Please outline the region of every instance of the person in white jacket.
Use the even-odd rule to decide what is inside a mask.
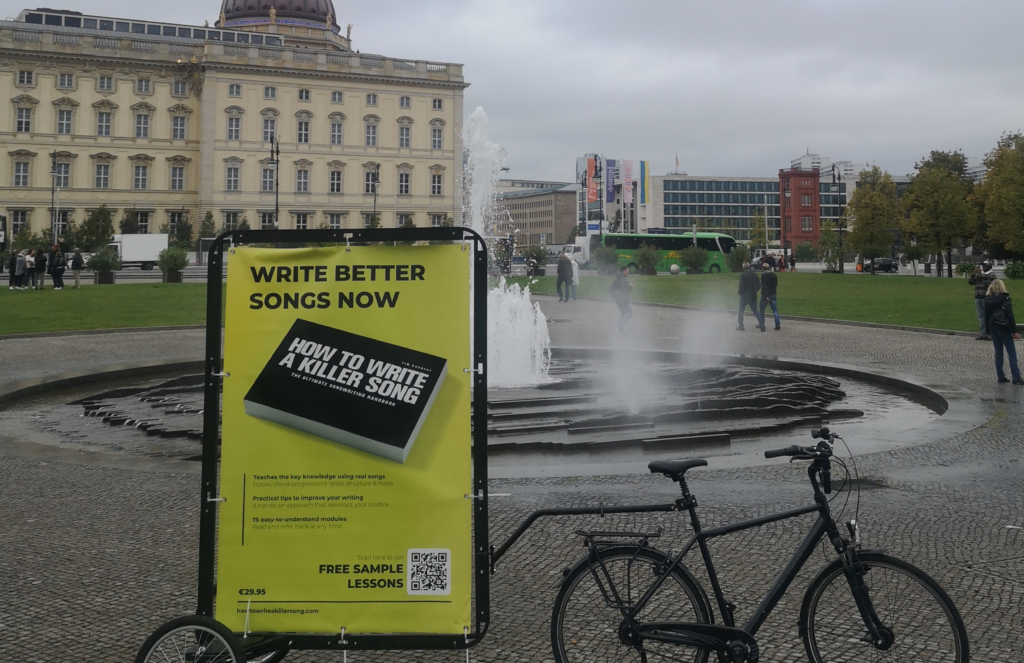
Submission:
[[[571,284],[572,298],[573,302],[577,300],[576,289],[579,283],[579,266],[578,262],[574,259],[571,260],[572,272],[572,280]]]

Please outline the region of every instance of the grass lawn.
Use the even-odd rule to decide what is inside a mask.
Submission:
[[[780,314],[965,331],[977,330],[972,288],[963,278],[951,279],[923,277],[779,273],[779,300]],[[0,286],[0,335],[26,333],[128,327],[193,325],[205,323],[206,284],[199,283],[172,284],[145,283],[108,286],[89,285],[78,290],[12,291]],[[699,306],[707,308],[736,310],[738,274],[632,277],[634,301]],[[608,299],[608,289],[614,277],[582,276],[578,296]],[[530,279],[533,292],[554,294],[556,279],[552,276]],[[1011,294],[1024,291],[1016,281],[1006,281]],[[512,279],[523,284],[528,279]]]
[[[962,331],[977,331],[977,325],[972,288],[964,278],[947,278],[794,273],[779,273],[778,302],[780,315],[802,316]],[[688,276],[630,276],[634,301],[695,306],[717,309],[737,310],[738,273]],[[608,290],[614,277],[583,276],[577,290],[577,296],[609,299]],[[539,293],[555,293],[556,277],[548,276],[535,279],[513,279],[519,283],[532,282],[531,291]],[[1016,281],[1005,281],[1010,294],[1024,293],[1024,288]]]
[[[107,286],[88,285],[76,290],[13,291],[6,288],[6,277],[0,291],[0,335],[9,334],[126,327],[137,327],[204,324],[206,308],[206,283],[167,284],[161,283],[128,284]]]

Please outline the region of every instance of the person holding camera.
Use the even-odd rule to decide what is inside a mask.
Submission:
[[[975,340],[991,340],[986,322],[986,313],[985,302],[989,287],[995,279],[995,275],[992,269],[992,263],[988,260],[984,260],[978,268],[976,268],[968,280],[969,284],[973,285],[976,308],[976,314],[979,321],[979,334]]]

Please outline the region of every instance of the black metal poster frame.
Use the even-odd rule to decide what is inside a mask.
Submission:
[[[260,642],[260,648],[266,650],[286,647],[293,650],[311,649],[366,650],[465,649],[480,643],[489,624],[489,580],[487,474],[487,253],[484,239],[471,229],[461,227],[438,228],[324,230],[238,230],[221,234],[209,249],[206,331],[202,472],[197,615],[213,618],[215,598],[216,517],[220,443],[220,412],[223,372],[222,342],[223,332],[223,268],[225,247],[256,244],[287,248],[315,243],[353,244],[407,242],[454,242],[469,245],[474,250],[471,276],[473,324],[472,374],[473,398],[472,424],[473,484],[473,536],[473,577],[475,585],[475,629],[465,634],[376,634],[340,633],[332,635],[292,633],[249,633],[245,641]]]

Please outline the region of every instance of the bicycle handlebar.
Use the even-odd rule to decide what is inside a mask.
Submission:
[[[768,459],[783,456],[794,456],[805,452],[805,449],[796,445],[792,445],[785,448],[765,451],[764,454],[765,458]]]

